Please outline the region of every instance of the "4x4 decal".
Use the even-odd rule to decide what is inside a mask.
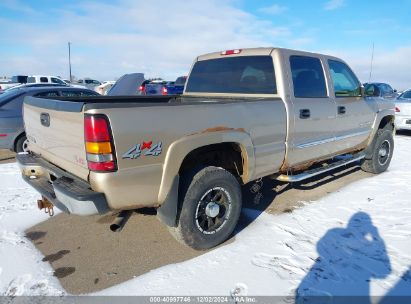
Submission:
[[[161,141],[154,145],[153,145],[152,141],[146,142],[143,141],[140,145],[140,143],[134,146],[125,153],[122,156],[123,159],[135,159],[139,157],[143,154],[145,156],[157,156],[161,154],[162,150],[162,143]]]

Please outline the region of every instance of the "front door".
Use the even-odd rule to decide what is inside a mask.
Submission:
[[[334,123],[335,129],[335,143],[334,148],[336,153],[350,152],[353,148],[360,147],[366,142],[371,132],[375,116],[375,112],[372,107],[372,103],[367,101],[367,99],[361,96],[361,84],[355,75],[345,63],[329,58],[328,63],[333,90],[337,107],[337,118]]]

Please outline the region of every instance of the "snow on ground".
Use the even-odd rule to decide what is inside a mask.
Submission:
[[[411,163],[409,159],[411,148],[411,137],[396,137],[396,150],[388,172],[353,183],[334,193],[316,202],[311,202],[292,212],[276,216],[247,209],[243,213],[252,222],[237,234],[234,241],[191,260],[162,267],[134,279],[96,293],[102,295],[267,295],[293,296],[318,295],[326,296],[331,295],[411,295]],[[3,184],[0,193],[0,294],[60,294],[64,293],[48,264],[41,262],[42,256],[23,235],[24,229],[45,218],[31,204],[38,196],[20,180],[16,164],[0,165],[0,179]]]
[[[25,237],[24,230],[44,220],[48,217],[38,211],[37,207],[34,203],[39,197],[38,193],[26,184],[22,179],[17,165],[15,164],[4,164],[0,165],[0,182],[1,186],[0,191],[0,295],[14,296],[21,295],[60,295],[65,294],[59,282],[53,275],[53,270],[49,264],[41,261],[43,257],[37,250],[28,238]]]

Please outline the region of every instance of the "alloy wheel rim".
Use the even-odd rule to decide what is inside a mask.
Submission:
[[[232,200],[230,195],[228,191],[221,187],[215,187],[206,191],[201,198],[198,203],[196,208],[195,217],[195,223],[197,228],[204,234],[212,234],[216,233],[222,229],[225,225],[230,217],[232,205]]]
[[[378,160],[379,164],[383,166],[387,163],[388,159],[389,159],[391,146],[389,141],[387,140],[385,140],[380,146],[378,152]]]

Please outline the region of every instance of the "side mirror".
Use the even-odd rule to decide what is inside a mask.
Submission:
[[[397,90],[396,89],[392,90],[395,92],[393,93],[397,93]]]

